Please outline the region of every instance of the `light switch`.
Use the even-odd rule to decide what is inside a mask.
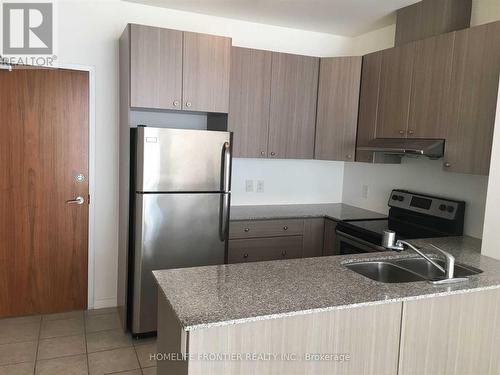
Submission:
[[[246,180],[245,183],[245,188],[246,192],[252,192],[254,191],[254,187],[253,180]]]

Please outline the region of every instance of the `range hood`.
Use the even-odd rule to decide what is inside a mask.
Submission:
[[[444,153],[444,139],[421,139],[387,138],[378,138],[368,142],[366,146],[361,147],[357,147],[357,151],[366,151],[391,155],[397,155],[401,156],[410,155],[420,155],[428,157],[432,159],[437,159],[443,157]]]

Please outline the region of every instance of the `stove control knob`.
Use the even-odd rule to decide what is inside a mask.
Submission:
[[[455,209],[453,206],[449,206],[448,205],[447,210],[449,213],[453,213]]]
[[[446,211],[447,208],[445,204],[440,204],[442,205],[439,205],[438,209],[441,211]]]
[[[396,195],[392,195],[392,200],[398,200],[398,196]]]
[[[404,196],[399,195],[398,197],[398,201],[402,201],[400,202],[404,201]]]

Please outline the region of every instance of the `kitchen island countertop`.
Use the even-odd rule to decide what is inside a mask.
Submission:
[[[154,275],[160,288],[176,315],[183,329],[187,331],[214,326],[243,323],[257,320],[279,318],[287,316],[384,303],[462,293],[496,288],[500,288],[500,261],[480,254],[481,241],[470,237],[449,237],[411,241],[416,245],[422,247],[426,253],[436,255],[428,244],[433,243],[455,255],[458,262],[482,269],[483,273],[471,276],[468,282],[436,286],[424,281],[390,284],[373,281],[345,267],[344,263],[365,260],[415,257],[415,253],[407,250],[401,253],[391,252],[283,260],[154,271]]]

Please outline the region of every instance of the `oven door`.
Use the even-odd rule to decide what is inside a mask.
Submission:
[[[354,254],[387,251],[385,248],[353,236],[338,230],[336,231],[335,248],[335,254],[338,255]]]

